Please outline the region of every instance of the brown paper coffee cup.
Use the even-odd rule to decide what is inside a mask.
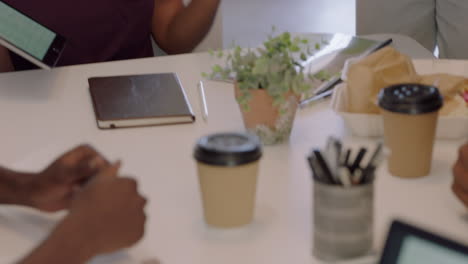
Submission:
[[[398,84],[383,89],[379,95],[379,105],[382,109],[384,125],[384,137],[386,147],[390,150],[388,162],[388,166],[389,172],[393,175],[405,178],[413,178],[425,176],[430,173],[433,148],[434,143],[439,110],[443,103],[442,98],[437,88],[430,86],[415,84]]]
[[[417,115],[412,115],[389,112],[384,110],[382,113],[384,120],[384,137],[386,146],[390,151],[388,162],[388,166],[389,172],[393,175],[406,178],[412,178],[425,176],[430,173],[436,125],[437,126],[438,112],[429,113]]]
[[[262,152],[258,139],[246,134],[238,133],[222,133],[207,136],[202,138],[198,141],[194,151],[194,156],[197,162],[198,174],[205,220],[208,225],[222,228],[237,227],[248,224],[253,220],[254,214],[258,167]]]
[[[214,226],[227,228],[240,226],[248,224],[252,222],[254,214],[258,167],[258,161],[249,164],[233,167],[212,166],[198,162],[198,172],[202,198],[205,219],[207,224]]]

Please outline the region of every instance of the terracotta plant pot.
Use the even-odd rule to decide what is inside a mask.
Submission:
[[[284,142],[284,141],[289,139],[298,104],[298,97],[291,93],[286,99],[282,106],[277,106],[273,104],[273,99],[264,89],[258,89],[256,90],[250,90],[251,98],[248,102],[249,110],[245,111],[241,105],[239,105],[242,114],[245,127],[248,131],[257,135],[264,145],[265,144],[270,145]],[[236,83],[235,88],[235,95],[236,99],[241,96],[241,92]],[[280,113],[280,109],[284,109],[284,113]]]

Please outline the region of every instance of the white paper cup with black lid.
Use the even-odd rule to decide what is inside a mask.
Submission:
[[[204,217],[207,224],[212,226],[224,228],[237,227],[251,223],[254,216],[256,189],[258,173],[258,166],[262,153],[261,145],[257,138],[247,134],[239,133],[221,133],[205,136],[197,141],[194,151],[194,157],[197,162],[198,174],[204,212]]]
[[[390,150],[388,162],[388,167],[389,171],[392,175],[406,178],[412,178],[425,176],[430,173],[433,148],[438,117],[438,112],[443,104],[443,98],[436,87],[419,84],[398,84],[383,89],[379,94],[378,99],[378,103],[382,111],[384,123],[384,135],[386,147]]]

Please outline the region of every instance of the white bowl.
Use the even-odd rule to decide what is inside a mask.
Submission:
[[[383,119],[381,115],[377,114],[364,114],[347,112],[346,84],[343,83],[335,87],[331,102],[332,109],[340,116],[343,118],[346,127],[350,130],[353,135],[363,137],[376,137],[383,136]],[[468,117],[460,117],[440,116],[438,120],[436,135],[436,138],[441,139],[460,139],[468,136]]]

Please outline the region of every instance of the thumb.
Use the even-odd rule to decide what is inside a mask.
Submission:
[[[121,166],[121,161],[117,161],[99,172],[99,173],[95,176],[99,178],[102,177],[116,177],[118,176],[118,172]]]

